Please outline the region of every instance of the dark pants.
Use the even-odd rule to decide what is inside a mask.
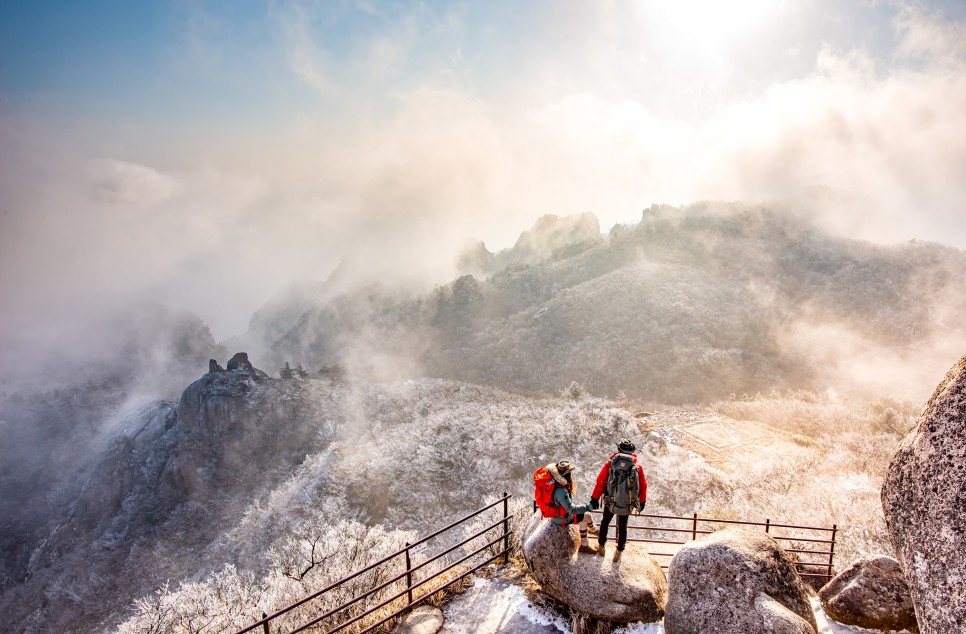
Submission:
[[[623,551],[625,547],[627,539],[627,530],[629,515],[617,515],[617,551]],[[599,529],[598,544],[603,547],[606,542],[607,535],[611,519],[615,516],[612,512],[609,507],[605,505],[603,511],[603,517]]]

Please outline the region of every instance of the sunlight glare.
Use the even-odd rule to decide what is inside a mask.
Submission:
[[[719,0],[680,0],[656,5],[650,15],[654,25],[674,54],[695,61],[709,61],[727,54],[729,49],[759,28],[769,23],[784,5],[784,0],[731,0],[727,2]]]

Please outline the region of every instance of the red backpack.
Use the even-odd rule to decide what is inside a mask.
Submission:
[[[538,469],[534,474],[534,484],[535,488],[534,499],[544,518],[551,518],[566,515],[566,511],[553,501],[553,493],[557,485],[552,475],[545,466]]]

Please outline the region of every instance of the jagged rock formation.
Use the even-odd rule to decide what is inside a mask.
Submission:
[[[882,503],[890,536],[908,581],[920,628],[924,634],[937,634],[958,631],[966,621],[966,483],[966,357],[963,357],[947,374],[923,409],[915,429],[904,439],[890,465],[882,489]]]
[[[581,615],[613,622],[656,622],[663,616],[667,593],[667,583],[663,570],[653,558],[629,544],[620,563],[591,554],[578,554],[579,536],[576,526],[561,527],[543,518],[539,511],[533,514],[521,537],[522,550],[531,573],[547,593],[570,607]]]
[[[375,283],[359,288],[328,282],[318,301],[293,321],[296,304],[277,328],[262,328],[261,333],[284,333],[249,350],[263,349],[273,368],[295,359],[312,369],[337,363],[349,376],[379,381],[426,376],[462,380],[521,391],[555,394],[575,378],[592,394],[618,394],[662,403],[705,402],[734,394],[801,388],[823,391],[828,387],[829,365],[824,359],[836,351],[814,345],[802,351],[802,334],[831,331],[866,342],[863,352],[917,350],[935,336],[956,337],[945,324],[966,320],[966,254],[934,245],[916,244],[888,247],[834,238],[800,219],[765,209],[738,205],[697,204],[686,208],[652,207],[643,212],[640,224],[617,227],[604,237],[593,215],[542,218],[510,248],[493,255],[478,243],[463,254],[460,277],[429,292],[402,289],[396,285]],[[923,308],[944,297],[941,319]]]
[[[253,495],[269,489],[304,459],[306,453],[327,443],[311,404],[296,397],[297,386],[271,379],[257,379],[242,365],[236,369],[206,374],[186,388],[178,405],[165,401],[152,403],[120,420],[108,447],[79,492],[31,554],[23,582],[4,594],[0,606],[10,621],[24,626],[27,631],[92,631],[112,607],[103,597],[127,597],[128,601],[152,591],[167,578],[191,570],[202,550],[215,546],[217,538],[244,510],[234,498],[238,489]]]
[[[254,374],[255,370],[248,358],[247,352],[237,352],[227,361],[226,369],[230,371],[235,370],[242,369],[250,373]]]
[[[725,529],[684,545],[671,561],[668,572],[668,598],[664,627],[666,634],[704,634],[710,632],[721,634],[817,634],[817,625],[807,597],[807,590],[787,555],[775,540],[763,532],[737,529]]]
[[[151,304],[117,307],[95,322],[68,310],[84,341],[42,342],[33,338],[24,338],[24,352],[29,351],[31,362],[18,368],[14,383],[0,375],[0,594],[0,610],[7,591],[35,573],[38,561],[34,556],[45,540],[52,544],[51,533],[91,477],[117,426],[129,425],[132,409],[149,418],[156,416],[152,409],[140,407],[149,399],[176,400],[207,359],[222,354],[203,321],[195,315]],[[5,349],[1,355],[8,364],[12,358]]]
[[[904,630],[918,631],[909,588],[898,562],[891,557],[881,555],[858,560],[834,578],[818,592],[825,613],[840,623],[876,630]]]
[[[220,372],[226,370],[223,368],[217,363],[216,359],[209,359],[209,373]]]

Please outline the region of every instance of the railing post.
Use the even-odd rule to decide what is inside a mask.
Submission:
[[[766,519],[765,528],[765,532],[768,533],[770,532],[770,519]]]
[[[406,541],[405,546],[406,580],[407,578],[407,594],[408,602],[407,607],[411,606],[413,602],[412,591],[412,584],[411,561],[409,547],[410,549],[410,543]]]
[[[270,634],[270,631],[269,624],[267,621],[263,623],[263,633],[266,634]],[[266,619],[267,617],[267,613],[263,612],[262,615],[262,619]]]
[[[837,525],[833,523],[831,541],[829,555],[829,565],[828,570],[827,583],[831,581],[832,575],[832,569],[834,554],[835,543],[836,539]]]
[[[695,511],[693,515],[692,534],[692,539],[693,541],[697,539],[697,533],[698,515]]]
[[[509,520],[508,501],[507,492],[504,490],[503,495],[504,498],[503,503],[504,521],[503,525],[504,539],[504,564],[508,564],[509,546]]]

